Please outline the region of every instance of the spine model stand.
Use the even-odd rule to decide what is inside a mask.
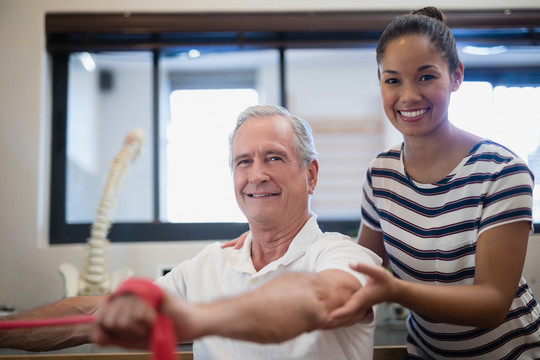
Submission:
[[[126,136],[123,146],[117,154],[111,164],[107,178],[97,210],[97,215],[91,227],[91,233],[85,248],[85,258],[84,267],[82,273],[73,265],[65,262],[60,265],[59,270],[64,279],[65,297],[85,295],[105,295],[115,290],[118,285],[134,273],[130,268],[123,268],[113,272],[112,277],[109,273],[106,250],[110,243],[107,238],[112,222],[110,214],[116,203],[117,194],[128,168],[128,163],[135,160],[140,151],[144,136],[143,131],[139,129],[134,129]]]

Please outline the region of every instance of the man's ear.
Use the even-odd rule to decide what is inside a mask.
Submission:
[[[462,63],[460,62],[458,66],[453,72],[451,75],[452,88],[452,92],[453,92],[457,91],[460,87],[463,81],[464,75],[464,67]]]
[[[306,171],[307,169],[309,194],[313,194],[316,186],[317,185],[318,175],[319,165],[317,159],[313,159],[310,164],[308,164],[306,169]]]

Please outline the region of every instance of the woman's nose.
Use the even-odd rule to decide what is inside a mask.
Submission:
[[[420,100],[421,98],[420,92],[419,92],[417,87],[413,85],[406,85],[402,87],[402,90],[400,98],[400,102],[405,103],[412,103]]]

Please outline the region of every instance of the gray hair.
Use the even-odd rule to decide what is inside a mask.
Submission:
[[[234,139],[238,130],[247,119],[254,118],[260,118],[270,116],[281,116],[287,118],[292,126],[293,130],[293,145],[299,158],[300,162],[303,167],[307,166],[310,162],[317,158],[318,154],[314,144],[312,132],[310,125],[304,120],[296,116],[290,114],[288,110],[283,107],[271,105],[257,105],[246,108],[237,118],[236,126],[229,137],[229,166],[233,169],[233,149]]]

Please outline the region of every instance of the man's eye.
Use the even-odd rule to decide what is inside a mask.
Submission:
[[[281,160],[282,158],[278,156],[273,156],[269,158],[269,161],[274,161]]]

